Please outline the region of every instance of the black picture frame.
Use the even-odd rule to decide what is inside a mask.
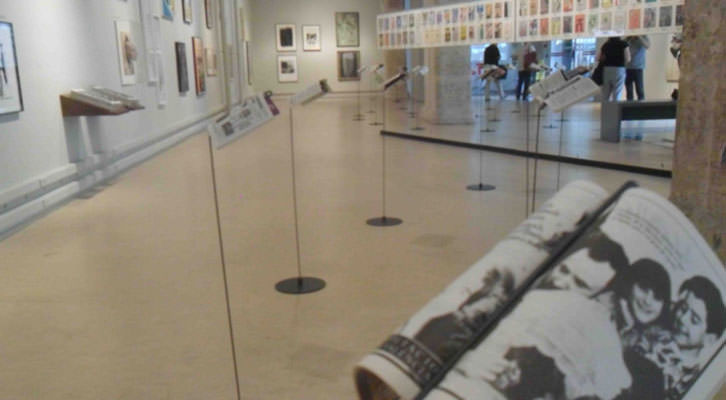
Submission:
[[[186,49],[186,44],[183,42],[175,42],[176,62],[177,66],[178,84],[178,88],[180,93],[184,93],[188,92],[189,88],[188,66],[187,62]]]
[[[5,84],[10,84],[11,77],[8,76],[7,61],[8,53],[12,59],[11,61],[14,66],[11,70],[15,75],[15,83],[17,86],[17,106],[9,111],[2,111],[2,99],[0,99],[0,115],[5,115],[19,113],[24,111],[24,104],[20,79],[19,67],[19,63],[18,59],[14,33],[14,28],[12,23],[4,21],[0,21],[0,27],[6,27],[9,31],[10,48],[8,50],[2,49],[2,43],[0,40],[0,79],[3,79]]]

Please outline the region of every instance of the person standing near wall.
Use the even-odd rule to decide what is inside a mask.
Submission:
[[[517,63],[518,65],[518,80],[516,90],[516,99],[520,101],[520,98],[527,100],[528,92],[531,80],[531,71],[530,66],[537,63],[537,55],[534,47],[526,42],[519,51]]]
[[[603,71],[602,98],[602,102],[613,101],[617,101],[620,95],[626,77],[625,67],[631,60],[629,45],[618,36],[608,38],[600,49],[597,59],[602,62],[604,67]]]
[[[628,36],[625,41],[628,43],[631,55],[631,60],[626,66],[626,76],[625,83],[627,99],[629,101],[634,100],[633,85],[635,88],[639,102],[645,99],[644,89],[643,72],[646,62],[646,51],[650,46],[650,42],[647,36],[642,35],[640,36]]]
[[[504,99],[504,94],[499,79],[496,78],[495,74],[486,74],[492,69],[499,69],[499,64],[501,57],[501,55],[497,45],[493,43],[486,48],[484,54],[484,75],[486,78],[486,95],[485,99],[488,101],[490,99],[490,95],[492,83],[497,85],[499,95],[501,99]]]

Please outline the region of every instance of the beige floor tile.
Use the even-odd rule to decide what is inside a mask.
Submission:
[[[387,214],[405,220],[399,227],[376,228],[365,225],[366,218],[381,216],[381,135],[367,122],[354,122],[355,97],[323,99],[295,112],[296,170],[302,268],[304,274],[324,278],[329,285],[319,293],[295,297],[274,292],[275,282],[296,275],[287,106],[279,99],[282,115],[250,135],[214,153],[217,174],[235,341],[243,399],[353,399],[352,366],[416,310],[480,257],[526,216],[526,161],[520,157],[483,153],[484,181],[496,185],[498,190],[483,193],[466,191],[465,185],[479,182],[479,151],[387,138]],[[4,362],[0,368],[0,398],[87,399],[233,399],[235,389],[221,267],[218,251],[207,141],[201,135],[132,170],[91,198],[75,200],[0,243],[3,279],[0,283],[0,337]],[[628,178],[667,196],[670,180],[540,161],[536,202],[542,203],[559,186],[576,179],[590,179],[613,191]]]

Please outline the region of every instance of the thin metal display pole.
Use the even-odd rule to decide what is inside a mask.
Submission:
[[[375,110],[375,103],[376,105],[375,96],[375,72],[371,75],[370,88],[370,93],[372,94],[370,98],[369,99],[369,109],[368,113],[370,114],[377,113]]]
[[[378,126],[385,125],[385,90],[378,93],[381,97],[381,102],[380,100],[381,106],[381,113],[383,116],[383,122],[378,121],[378,111],[376,111],[376,117],[374,122],[370,123],[371,126]]]
[[[413,117],[414,118],[416,117],[415,98],[415,86],[416,88],[415,80],[415,76],[412,76],[411,81],[412,86],[411,87],[411,94],[409,104],[409,117]]]
[[[293,118],[293,106],[290,104],[290,116],[289,120],[290,132],[290,141],[291,163],[292,188],[294,215],[295,242],[296,244],[296,255],[298,278],[302,277],[300,250],[299,230],[298,207],[296,189],[296,163],[294,147]]]
[[[492,185],[483,183],[483,150],[479,149],[479,183],[477,184],[468,185],[465,189],[472,191],[489,191],[497,189]],[[480,129],[479,130],[479,144],[484,145],[483,132],[494,132],[488,128],[486,120],[488,117],[484,111],[484,99],[482,96],[481,105],[480,126],[484,123],[485,129]]]
[[[480,125],[483,124],[483,129],[480,129],[480,132],[484,132],[488,133],[495,132],[495,130],[488,128],[488,117],[489,119],[488,111],[493,109],[489,107],[485,107],[486,103],[483,96],[481,102],[482,106],[480,120]],[[490,83],[486,83],[485,86],[487,86],[488,91]],[[483,140],[481,140],[481,144],[483,144]]]
[[[420,124],[420,117],[421,111],[419,106],[417,111],[417,104],[415,96],[414,95],[413,104],[413,112],[415,120],[415,125],[413,129],[412,130],[416,131],[420,131],[424,129]]]
[[[525,176],[526,184],[526,195],[525,212],[525,216],[528,217],[529,215],[529,180],[530,162],[530,158],[528,154],[526,160],[526,172]],[[529,154],[530,132],[530,106],[528,100],[526,103],[526,150]]]
[[[539,107],[537,115],[537,126],[536,135],[535,150],[534,171],[533,180],[532,203],[531,212],[533,213],[535,211],[536,201],[537,179],[538,171],[539,149],[540,123],[542,107]]]
[[[386,140],[385,136],[381,134],[382,144],[382,180],[381,178],[382,186],[382,217],[385,221],[386,217]]]
[[[230,301],[226,262],[221,223],[216,173],[214,154],[211,135],[208,138],[212,179],[218,238],[219,249],[222,268],[223,279],[226,309],[227,313],[228,325],[233,362],[237,399],[241,400],[241,393],[237,360],[233,325]]]
[[[277,283],[276,288],[279,292],[287,294],[303,294],[315,292],[324,288],[326,284],[323,280],[316,278],[302,276],[300,243],[299,234],[299,227],[298,206],[296,190],[296,164],[294,146],[293,105],[290,103],[290,142],[293,204],[296,251],[297,271],[297,277],[286,279]]]
[[[387,151],[386,144],[386,139],[385,135],[381,134],[381,159],[382,163],[381,174],[381,179],[382,191],[381,202],[382,216],[368,219],[366,223],[371,226],[380,227],[386,227],[398,225],[404,222],[400,219],[386,216],[386,179],[387,175],[386,166],[386,155]],[[385,89],[382,93],[383,101],[383,131],[386,131],[386,104]]]
[[[559,145],[558,152],[558,156],[562,156],[563,138],[564,123],[565,121],[564,114],[565,110],[564,109],[561,111],[560,126]],[[558,191],[560,187],[561,173],[561,163],[562,162],[558,161],[557,168],[557,180],[556,187]]]
[[[361,104],[362,80],[360,75],[359,78],[357,102],[357,114],[354,116],[353,121],[360,121],[364,120],[363,116],[361,112]]]

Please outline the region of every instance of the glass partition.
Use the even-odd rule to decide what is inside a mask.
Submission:
[[[670,174],[675,136],[675,104],[671,97],[678,80],[677,63],[670,50],[672,34],[654,34],[646,37],[649,45],[644,51],[645,68],[642,73],[646,99],[640,104],[627,103],[627,92],[622,84],[618,104],[620,115],[610,109],[604,110],[599,94],[575,104],[561,113],[545,108],[538,113],[538,104],[529,95],[526,100],[517,100],[517,87],[521,76],[523,43],[497,43],[501,73],[494,78],[489,72],[494,65],[484,65],[484,53],[489,44],[469,46],[469,70],[448,68],[454,61],[449,57],[440,57],[451,48],[436,48],[401,50],[417,56],[432,71],[426,76],[410,76],[408,80],[419,81],[424,93],[410,93],[396,95],[396,99],[407,96],[406,110],[391,108],[389,130],[396,133],[460,145],[484,146],[494,150],[537,153],[570,161],[628,169],[664,176]],[[579,68],[581,73],[589,77],[596,64],[596,56],[605,39],[580,38],[571,40],[526,43],[535,50],[537,67],[529,75],[531,85],[560,70],[567,71]],[[466,74],[471,82],[471,96],[468,102],[454,101],[446,92],[451,89],[444,83],[463,79]],[[656,109],[645,109],[651,101],[660,104]],[[460,115],[455,119],[450,118],[451,113]],[[633,90],[633,97],[637,101],[637,91]]]

